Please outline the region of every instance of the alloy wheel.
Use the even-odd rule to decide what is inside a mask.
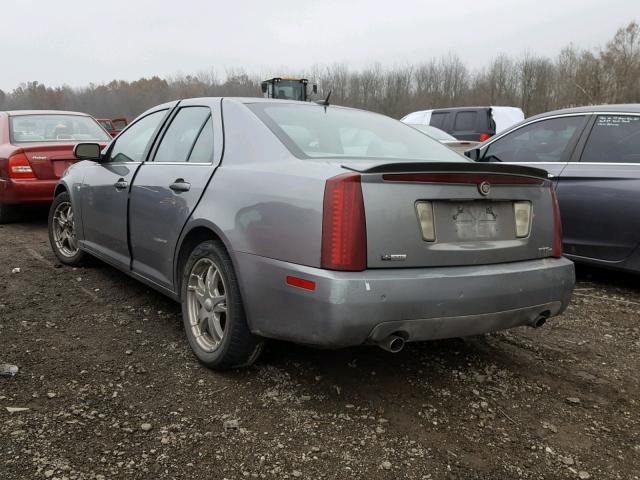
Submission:
[[[61,202],[56,208],[54,213],[52,229],[53,236],[56,247],[63,256],[70,258],[75,256],[78,252],[78,246],[75,228],[73,210],[70,202]]]
[[[219,348],[224,337],[227,317],[226,287],[225,280],[219,267],[210,258],[202,258],[193,265],[188,278],[187,295],[188,319],[191,331],[199,347],[206,352],[212,352]]]

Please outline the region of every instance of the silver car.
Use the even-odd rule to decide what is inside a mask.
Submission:
[[[75,154],[80,161],[69,168],[57,186],[49,217],[50,242],[56,255],[65,264],[78,265],[89,255],[99,258],[181,303],[186,336],[198,360],[212,368],[245,366],[256,360],[266,337],[330,348],[375,343],[392,352],[400,351],[405,342],[480,334],[522,325],[537,326],[566,309],[574,284],[573,263],[563,258],[558,208],[546,171],[528,167],[473,163],[409,126],[382,115],[329,105],[265,99],[201,98],[165,103],[142,114],[103,150],[95,143],[77,144]]]
[[[446,146],[456,152],[462,154],[468,150],[476,147],[479,143],[479,142],[467,140],[459,140],[446,132],[430,125],[414,124],[406,123],[409,125],[427,135],[428,135]]]

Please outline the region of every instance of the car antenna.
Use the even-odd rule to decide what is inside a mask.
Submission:
[[[333,90],[329,90],[327,97],[323,100],[320,100],[316,101],[316,103],[325,107],[325,111],[326,111],[326,107],[329,106],[329,99],[331,95],[332,91]]]

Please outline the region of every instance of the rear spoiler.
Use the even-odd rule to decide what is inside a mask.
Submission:
[[[359,170],[350,166],[341,165],[341,167],[355,172],[368,174],[383,173],[416,173],[420,172],[473,173],[488,173],[525,176],[539,178],[545,180],[551,178],[546,170],[537,168],[519,165],[496,163],[454,162],[408,162],[406,163],[390,163],[377,165],[363,170]]]

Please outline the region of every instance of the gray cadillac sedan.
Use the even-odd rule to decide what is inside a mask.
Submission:
[[[56,255],[65,264],[78,265],[92,254],[181,303],[186,336],[197,358],[212,369],[248,365],[257,358],[266,337],[325,347],[377,344],[389,351],[399,351],[405,342],[479,334],[522,325],[537,326],[566,309],[574,284],[573,263],[562,257],[561,227],[556,199],[545,171],[517,165],[480,164],[468,160],[407,125],[378,114],[323,104],[249,98],[199,98],[166,103],[143,113],[103,150],[95,143],[77,144],[75,154],[80,161],[69,168],[58,184],[49,217],[50,242]]]

